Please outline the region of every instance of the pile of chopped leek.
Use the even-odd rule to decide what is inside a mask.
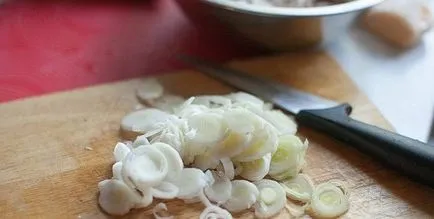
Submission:
[[[286,207],[295,216],[310,215],[325,218],[332,218],[344,214],[349,208],[348,191],[344,185],[338,181],[332,181],[315,186],[310,178],[301,172],[305,164],[305,156],[308,145],[307,141],[302,141],[295,135],[297,127],[294,121],[279,110],[273,109],[271,105],[252,95],[240,92],[219,96],[200,96],[192,97],[187,100],[165,93],[161,85],[155,80],[148,80],[137,93],[138,99],[149,107],[132,112],[125,116],[121,122],[121,130],[129,136],[136,136],[133,141],[120,142],[115,146],[113,154],[116,161],[112,167],[113,177],[99,183],[99,204],[104,211],[113,215],[123,215],[135,208],[145,208],[153,203],[154,198],[162,200],[173,199],[180,199],[187,203],[201,202],[206,207],[199,218],[216,218],[220,219],[232,218],[231,214],[252,209],[256,217],[268,218],[278,214]],[[170,216],[162,217],[159,212],[168,210],[163,202],[154,207],[154,217],[159,218],[173,218]]]

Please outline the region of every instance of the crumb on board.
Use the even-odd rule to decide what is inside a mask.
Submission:
[[[85,150],[92,151],[93,151],[93,148],[91,147],[85,147]]]

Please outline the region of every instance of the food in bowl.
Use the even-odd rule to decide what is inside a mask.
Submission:
[[[351,1],[355,1],[353,0],[228,0],[230,1],[234,1],[242,3],[252,4],[259,5],[267,6],[284,7],[311,7],[328,5],[337,4],[343,3]]]

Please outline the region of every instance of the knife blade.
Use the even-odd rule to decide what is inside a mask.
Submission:
[[[340,104],[330,100],[302,91],[297,90],[288,86],[262,78],[255,77],[243,72],[216,64],[199,58],[188,56],[180,56],[179,58],[184,62],[191,65],[196,69],[216,79],[234,87],[253,94],[271,102],[287,112],[294,114],[297,121],[300,125],[311,128],[329,135],[364,153],[373,157],[387,166],[395,169],[419,182],[434,188],[434,148],[424,143],[372,125],[357,121],[349,117],[352,108],[349,104],[345,103]]]
[[[234,69],[229,68],[190,56],[180,56],[180,59],[187,63],[191,64],[198,70],[237,89],[240,89],[260,97],[265,100],[271,102],[281,108],[284,108],[288,113],[296,114],[305,109],[317,109],[328,108],[339,105],[337,102],[289,87],[269,80],[265,78],[255,78],[247,74]]]

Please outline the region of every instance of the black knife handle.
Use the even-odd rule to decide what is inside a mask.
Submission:
[[[349,117],[351,110],[351,106],[347,104],[343,104],[336,107],[326,109],[314,110],[304,110],[299,112],[296,117],[299,124],[306,126],[325,133],[352,146],[357,149],[368,154],[412,178],[433,188],[434,188],[434,147],[428,145],[422,142],[364,123],[354,120]]]

